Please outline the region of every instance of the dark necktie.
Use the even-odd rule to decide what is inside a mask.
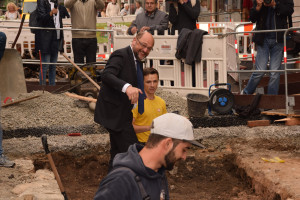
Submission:
[[[144,110],[144,97],[145,99],[144,85],[143,76],[142,63],[138,61],[136,61],[137,65],[137,79],[138,87],[141,91],[142,89],[143,94],[139,94],[138,105],[138,112],[141,114],[143,114]]]

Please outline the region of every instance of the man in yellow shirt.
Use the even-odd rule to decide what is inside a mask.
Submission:
[[[140,143],[146,143],[150,134],[151,124],[153,120],[154,119],[159,116],[164,114],[167,113],[165,101],[161,98],[155,95],[156,90],[157,90],[159,79],[159,75],[157,70],[153,68],[146,68],[143,70],[144,82],[144,90],[146,94],[146,98],[144,102],[144,113],[139,115],[138,110],[138,105],[132,110],[133,116],[133,121],[132,123],[138,139]]]

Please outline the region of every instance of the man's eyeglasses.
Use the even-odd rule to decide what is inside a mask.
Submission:
[[[144,43],[140,42],[138,38],[136,38],[136,39],[140,45],[144,48],[147,48],[148,51],[152,51],[154,49],[151,47],[146,47],[148,46]]]

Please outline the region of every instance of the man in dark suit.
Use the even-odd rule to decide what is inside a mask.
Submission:
[[[111,156],[109,164],[109,171],[112,167],[112,162],[114,157],[117,153],[126,152],[130,145],[138,142],[132,123],[133,118],[131,110],[138,100],[139,96],[143,92],[138,88],[137,67],[139,67],[142,71],[142,65],[140,61],[144,59],[151,51],[154,45],[154,39],[150,32],[145,31],[143,32],[139,32],[133,39],[131,45],[125,48],[114,51],[111,55],[101,76],[102,82],[101,89],[98,98],[95,111],[95,122],[101,124],[109,131],[111,148],[110,150]]]

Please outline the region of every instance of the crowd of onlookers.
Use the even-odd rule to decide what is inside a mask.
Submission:
[[[132,15],[136,15],[143,12],[144,11],[142,1],[138,0],[133,3],[135,4],[130,5],[127,3],[122,2],[117,4],[117,0],[111,0],[111,2],[105,2],[105,7],[97,10],[97,17],[106,17],[121,16]],[[20,5],[18,6],[14,3],[13,2],[9,2],[6,6],[4,10],[0,8],[0,16],[4,16],[5,19],[10,20],[20,19],[20,17],[22,13],[22,8]],[[66,18],[70,18],[70,10],[66,9],[67,11]],[[205,0],[201,0],[205,2],[207,1]]]
[[[140,13],[144,12],[142,1],[140,0],[135,1],[135,3],[130,5],[130,4],[122,2],[120,4],[115,0],[111,0],[111,2],[105,2],[105,7],[97,10],[97,17],[108,17],[119,16],[136,15]],[[4,10],[0,8],[0,16],[4,16],[5,19],[10,20],[20,19],[20,17],[22,13],[22,9],[20,5],[18,6],[14,3],[13,2],[9,2],[6,6]],[[202,0],[200,6],[201,12],[209,11],[207,9],[207,0]],[[69,9],[66,9],[67,12],[65,16],[68,18],[70,17],[70,13]],[[161,7],[161,5],[158,5],[159,10]]]

